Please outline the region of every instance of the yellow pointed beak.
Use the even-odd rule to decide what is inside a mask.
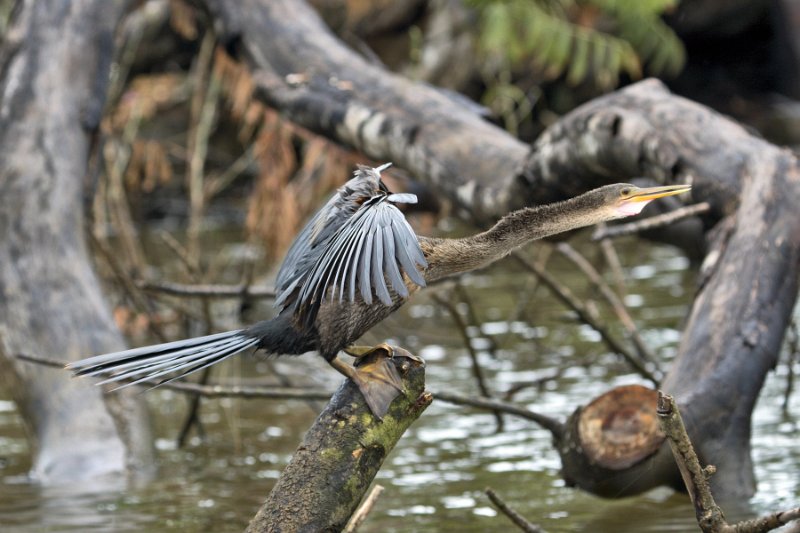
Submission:
[[[648,202],[660,198],[684,193],[691,190],[691,185],[685,184],[683,185],[677,185],[642,188],[634,192],[626,201],[629,202]]]

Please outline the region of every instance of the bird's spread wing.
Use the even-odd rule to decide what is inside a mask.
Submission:
[[[293,282],[297,283],[298,269],[309,256],[312,247],[327,236],[320,234],[319,228],[326,223],[326,219],[334,218],[339,209],[338,204],[342,202],[341,194],[337,193],[327,203],[306,225],[297,236],[290,247],[276,277],[275,285],[279,292],[284,291]]]
[[[313,321],[320,304],[326,295],[332,300],[355,301],[357,291],[368,305],[376,298],[385,305],[392,305],[391,289],[402,297],[408,297],[408,290],[403,280],[403,271],[416,285],[425,286],[425,281],[417,268],[428,266],[416,236],[403,215],[391,202],[407,203],[416,202],[416,196],[408,194],[379,194],[369,198],[348,218],[342,221],[332,234],[314,246],[309,239],[291,249],[286,261],[294,253],[307,255],[293,258],[301,267],[293,270],[294,276],[287,274],[278,285],[280,292],[276,303],[283,305],[297,289],[296,303],[303,319]],[[305,232],[315,232],[315,220],[311,221],[298,238],[298,242]]]

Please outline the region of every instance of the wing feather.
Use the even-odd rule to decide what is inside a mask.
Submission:
[[[383,232],[378,228],[373,228],[372,232],[374,236],[372,254],[374,265],[372,271],[372,288],[382,303],[387,306],[392,304],[391,296],[386,285],[384,273],[383,236]]]
[[[420,269],[428,266],[417,238],[401,211],[391,202],[414,203],[417,197],[409,194],[388,194],[376,187],[369,197],[365,183],[358,183],[351,188],[343,187],[304,228],[290,249],[276,281],[279,292],[277,305],[294,305],[300,319],[307,324],[312,324],[326,295],[333,301],[338,297],[339,302],[354,301],[358,294],[368,306],[376,299],[386,306],[393,305],[392,293],[403,299],[409,296],[403,273],[415,284],[425,287],[425,281]],[[164,368],[154,367],[153,373],[160,373]]]
[[[394,219],[392,222],[396,253],[395,254],[402,268],[413,282],[422,287],[426,286],[425,280],[417,269],[417,263],[426,268],[427,263],[422,263],[412,258],[409,249],[415,247],[410,245],[410,240],[404,232],[405,228]],[[416,236],[412,236],[413,242],[419,246]]]

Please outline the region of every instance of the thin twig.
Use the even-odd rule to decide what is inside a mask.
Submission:
[[[90,233],[90,239],[92,243],[100,252],[125,291],[139,312],[146,314],[150,316],[152,313],[147,301],[143,296],[133,280],[128,274],[126,270],[119,264],[115,255],[107,244],[96,236]],[[167,336],[155,320],[147,320],[148,328],[155,337],[162,342],[166,342]]]
[[[788,354],[787,369],[788,371],[785,390],[782,405],[782,411],[785,417],[789,415],[789,406],[790,398],[793,392],[794,384],[794,365],[800,354],[800,330],[796,319],[791,322],[787,335],[788,338],[787,343]]]
[[[480,364],[477,352],[472,345],[472,340],[467,330],[467,327],[457,308],[451,299],[443,297],[436,293],[431,297],[448,311],[461,335],[471,359],[471,364],[472,372],[482,396],[486,398],[492,398],[491,392],[487,386],[483,370]],[[502,431],[504,423],[501,413],[496,411],[495,416],[497,424],[497,432]]]
[[[625,235],[629,235],[669,225],[674,223],[679,220],[700,214],[707,213],[710,209],[710,204],[706,202],[699,203],[679,208],[669,212],[654,216],[637,220],[633,222],[599,228],[591,235],[591,240],[595,241],[609,238],[613,238]]]
[[[562,366],[556,368],[555,372],[551,374],[533,380],[514,383],[504,394],[504,400],[508,401],[512,400],[515,395],[521,391],[531,387],[536,387],[541,391],[544,385],[549,382],[559,378],[564,372],[565,368]]]
[[[546,429],[552,434],[555,439],[560,439],[564,431],[564,424],[556,419],[507,402],[494,399],[464,396],[456,393],[441,391],[432,391],[434,399],[458,405],[468,406],[482,409],[500,412],[529,420],[534,422]]]
[[[621,261],[611,239],[601,239],[599,243],[600,248],[607,265],[609,267],[617,289],[617,293],[621,296],[626,295],[626,286]],[[602,223],[599,227],[604,228],[608,224]]]
[[[276,294],[275,288],[270,286],[260,286],[247,284],[235,285],[205,284],[183,284],[163,281],[161,282],[139,281],[135,284],[143,291],[158,292],[175,296],[207,297],[214,298],[251,298],[255,299],[266,298],[274,298]]]
[[[470,326],[474,327],[488,343],[487,350],[493,359],[497,359],[497,344],[496,339],[492,336],[485,334],[482,329],[481,324],[471,298],[464,286],[456,279],[454,290],[465,305]]]
[[[529,304],[533,298],[540,284],[540,279],[535,276],[529,277],[525,276],[525,285],[521,290],[517,299],[515,307],[506,321],[510,324],[521,319],[525,310],[530,308]],[[536,247],[536,257],[534,261],[541,269],[545,269],[552,254],[553,247],[549,245],[545,246],[540,246]],[[502,339],[505,339],[512,334],[511,327]]]
[[[619,354],[642,376],[657,385],[658,379],[642,364],[637,356],[614,338],[606,326],[601,323],[595,312],[581,302],[569,289],[559,282],[548,272],[515,251],[512,255],[526,268],[538,276],[562,302],[578,314],[579,318],[598,332],[611,350]]]
[[[190,204],[190,213],[187,233],[190,255],[195,258],[198,252],[201,221],[206,199],[204,188],[205,175],[204,170],[209,141],[215,121],[221,82],[212,70],[216,36],[209,28],[202,41],[193,75],[194,93],[191,100],[190,111],[192,119],[187,145],[189,163],[187,169],[187,176]]]
[[[540,527],[530,522],[520,514],[505,503],[496,493],[493,489],[487,488],[485,492],[494,505],[514,523],[518,527],[523,531],[527,533],[544,533],[544,530]]]
[[[193,394],[189,401],[188,413],[182,425],[176,440],[178,449],[182,449],[185,444],[192,426],[196,425],[198,436],[202,441],[205,437],[205,430],[199,416],[199,411],[201,404],[201,394]],[[211,371],[211,367],[206,367],[202,372],[197,384],[203,386],[207,384]]]
[[[800,518],[800,507],[733,524],[728,524],[721,509],[714,500],[711,490],[709,480],[716,470],[713,465],[702,467],[687,433],[676,403],[672,397],[659,390],[658,394],[657,413],[661,428],[669,440],[670,446],[695,509],[697,521],[702,531],[708,533],[760,533],[770,531]]]
[[[175,254],[183,265],[187,275],[192,282],[197,283],[202,279],[203,275],[198,257],[199,251],[199,245],[194,248],[194,255],[167,231],[163,231],[158,234],[164,242]],[[202,440],[205,433],[199,414],[202,400],[201,395],[193,395],[190,400],[187,415],[182,425],[177,438],[177,448],[183,448],[192,426],[196,425],[198,434]],[[201,305],[205,326],[205,334],[210,334],[214,329],[214,323],[210,299],[206,297],[201,297]],[[211,366],[203,370],[197,383],[203,386],[207,383],[211,373]],[[187,331],[187,335],[191,332]]]
[[[358,508],[353,514],[343,532],[344,533],[355,533],[371,511],[380,495],[383,491],[384,487],[378,484],[376,484]]]
[[[329,400],[333,392],[312,390],[307,388],[291,387],[226,386],[217,384],[203,385],[181,381],[162,383],[156,379],[141,382],[141,386],[159,387],[180,392],[202,395],[207,398],[274,399],[305,400]],[[523,407],[499,400],[464,396],[450,392],[434,392],[433,396],[440,401],[492,411],[498,411],[532,421],[547,429],[556,438],[560,438],[564,430],[563,424],[554,418],[531,411]],[[33,363],[55,368],[64,369],[69,362],[19,353],[16,358]]]
[[[619,297],[606,283],[598,271],[576,250],[566,242],[562,242],[557,245],[558,251],[573,262],[581,270],[600,292],[614,311],[623,326],[628,333],[631,341],[638,352],[643,364],[648,364],[655,369],[653,373],[657,376],[663,376],[662,372],[658,368],[657,357],[642,339],[637,328],[624,303]]]
[[[209,176],[206,183],[205,191],[206,201],[210,200],[224,190],[252,164],[255,160],[255,153],[254,144],[252,144],[221,174],[214,177]]]

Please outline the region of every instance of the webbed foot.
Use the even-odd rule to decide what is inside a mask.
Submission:
[[[352,346],[343,350],[348,354],[358,358],[353,367],[336,358],[329,362],[335,369],[349,378],[356,384],[364,397],[368,406],[374,415],[381,419],[386,415],[393,400],[404,391],[402,378],[393,359],[395,356],[404,357],[419,363],[423,360],[403,349],[383,343],[374,347]]]

